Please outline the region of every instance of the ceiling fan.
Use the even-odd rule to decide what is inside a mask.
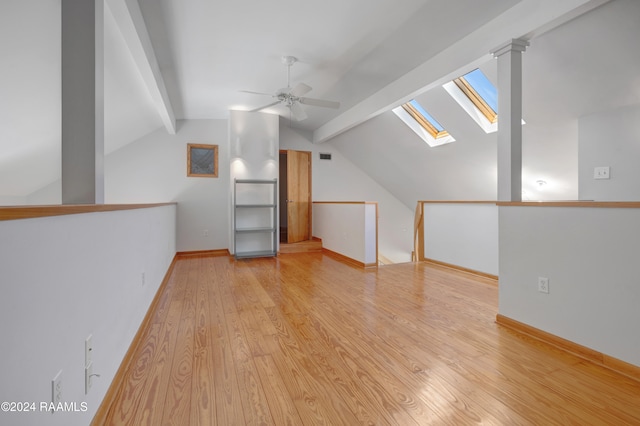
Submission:
[[[291,67],[298,59],[293,56],[282,56],[282,63],[287,66],[287,86],[279,90],[274,94],[260,92],[248,91],[243,90],[241,92],[253,94],[270,96],[278,100],[271,103],[252,110],[249,112],[255,112],[277,105],[281,104],[289,108],[291,116],[297,121],[302,121],[308,117],[304,109],[301,104],[320,107],[331,108],[336,109],[340,107],[340,102],[311,98],[302,96],[313,89],[304,83],[298,83],[293,89],[290,84],[290,73]]]

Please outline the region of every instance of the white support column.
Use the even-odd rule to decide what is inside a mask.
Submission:
[[[498,141],[497,151],[498,179],[498,201],[522,201],[522,55],[529,43],[524,40],[515,39],[491,52],[498,59],[498,129],[497,133]]]
[[[104,204],[104,58],[103,36],[104,16],[104,0],[61,0],[62,36],[61,44],[62,56],[62,204]]]

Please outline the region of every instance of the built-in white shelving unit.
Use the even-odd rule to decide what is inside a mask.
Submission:
[[[242,258],[265,257],[276,256],[277,252],[277,179],[270,180],[250,179],[235,179],[234,184],[234,247],[236,259]]]

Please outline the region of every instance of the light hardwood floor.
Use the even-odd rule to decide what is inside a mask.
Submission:
[[[389,425],[537,425],[640,424],[640,383],[502,328],[494,322],[497,311],[497,286],[490,280],[423,263],[390,265],[371,270],[354,268],[321,253],[300,253],[271,258],[236,261],[229,257],[185,257],[178,260],[116,402],[109,411],[107,424],[148,425],[349,425],[366,424]]]

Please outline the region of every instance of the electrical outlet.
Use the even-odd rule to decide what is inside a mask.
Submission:
[[[62,401],[62,369],[57,374],[52,381],[52,397],[51,399],[52,403],[56,405]]]
[[[544,293],[549,293],[549,278],[543,277],[538,277],[538,291]]]
[[[206,228],[203,232],[203,236],[206,237],[209,235],[209,232]]]
[[[93,347],[92,340],[92,334],[90,334],[85,340],[85,366],[91,364],[92,360]]]
[[[141,274],[141,285],[144,286],[146,282],[146,278],[144,270]]]

